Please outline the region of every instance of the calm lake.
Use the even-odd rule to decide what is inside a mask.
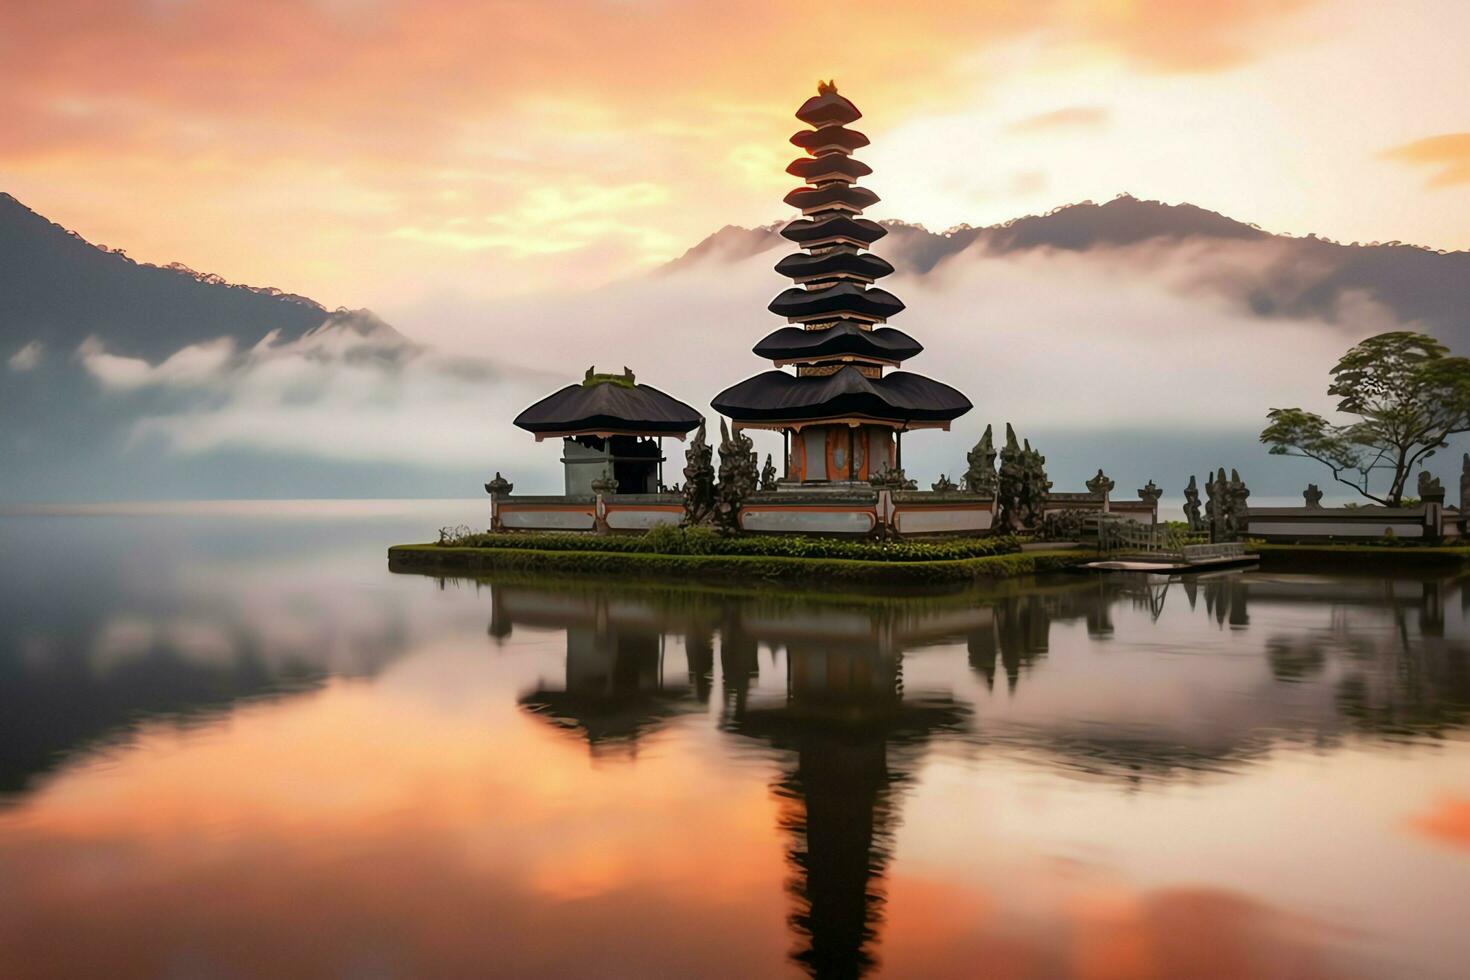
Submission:
[[[435,501],[162,507],[0,518],[0,978],[853,976],[1047,978],[1460,978],[1470,956],[1470,580],[1236,573],[1189,579],[1070,575],[926,597],[644,587],[624,582],[448,581],[387,571],[387,544],[432,538],[439,524],[486,523],[484,502]]]

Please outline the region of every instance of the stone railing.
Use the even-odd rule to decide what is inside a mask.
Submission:
[[[1245,553],[1245,545],[1241,542],[1225,542],[1227,543],[1186,545],[1181,550],[1182,558],[1191,561],[1219,558],[1243,557]]]
[[[849,484],[835,484],[822,487],[784,486],[775,491],[756,494],[742,504],[740,516],[741,529],[751,532],[860,535],[887,534],[902,536],[980,534],[992,527],[994,502],[990,497],[959,491],[905,490]]]

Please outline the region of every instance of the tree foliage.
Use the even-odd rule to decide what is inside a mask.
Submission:
[[[1470,359],[1449,355],[1448,348],[1426,335],[1404,330],[1371,337],[1349,350],[1332,370],[1328,394],[1338,399],[1337,410],[1360,420],[1339,426],[1317,414],[1300,408],[1271,409],[1267,416],[1269,424],[1260,434],[1260,441],[1270,447],[1270,453],[1313,459],[1327,466],[1336,480],[1371,500],[1391,506],[1400,506],[1411,471],[1447,444],[1447,437],[1470,430]],[[1381,495],[1372,492],[1371,483],[1379,473],[1389,474],[1389,490]]]

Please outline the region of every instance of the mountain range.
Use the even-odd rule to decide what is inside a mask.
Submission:
[[[1298,238],[1272,233],[1191,204],[1170,205],[1123,195],[1102,204],[1084,202],[986,227],[960,225],[940,233],[899,221],[885,221],[889,234],[874,246],[901,271],[923,277],[962,260],[1048,251],[1082,253],[1138,248],[1157,250],[1204,245],[1230,245],[1238,261],[1212,270],[1217,287],[1241,299],[1259,316],[1311,317],[1334,322],[1346,296],[1365,294],[1403,320],[1462,348],[1470,346],[1470,251],[1439,251],[1399,242],[1345,244],[1313,235]],[[659,271],[665,275],[714,262],[731,262],[786,246],[777,225],[752,229],[730,225],[711,235]],[[1240,270],[1238,258],[1250,254],[1260,260]]]
[[[781,285],[768,266],[788,247],[775,227],[721,229],[653,273],[587,292],[484,305],[441,314],[496,342],[465,347],[512,352],[519,366],[414,341],[366,310],[328,309],[308,298],[275,289],[236,285],[181,265],[152,266],[90,243],[0,193],[0,503],[270,496],[460,496],[473,494],[489,468],[518,469],[532,486],[555,485],[555,454],[536,453],[508,423],[517,410],[586,367],[561,363],[568,348],[654,370],[650,380],[697,404],[724,385],[764,367],[748,350],[763,332],[760,307]],[[910,468],[949,469],[983,424],[1014,420],[1051,451],[1059,488],[1069,488],[1102,465],[1128,479],[1169,478],[1181,454],[1193,468],[1237,460],[1270,469],[1267,490],[1286,492],[1322,475],[1266,457],[1253,437],[1266,401],[1325,388],[1325,366],[1354,340],[1383,329],[1421,328],[1461,350],[1470,349],[1470,252],[1440,252],[1396,242],[1360,244],[1277,235],[1190,204],[1169,205],[1123,196],[1102,204],[1087,202],[989,227],[958,226],[940,233],[895,220],[875,248],[899,270],[887,285],[910,304],[902,325],[931,348],[916,368],[959,384],[978,406],[957,437],[916,447]],[[416,320],[439,328],[441,312],[427,308]]]

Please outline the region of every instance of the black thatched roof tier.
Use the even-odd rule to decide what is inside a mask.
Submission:
[[[619,381],[604,381],[592,383],[568,385],[528,407],[513,421],[516,426],[541,436],[567,436],[605,432],[654,436],[682,436],[699,425],[703,417],[694,408],[648,385],[623,383]]]
[[[711,403],[718,412],[738,422],[813,422],[831,418],[864,418],[893,423],[947,423],[971,410],[972,404],[962,393],[947,385],[914,373],[898,372],[879,378],[869,378],[850,365],[828,376],[798,378],[778,370],[761,373],[719,393]]]
[[[813,130],[804,130],[794,134],[790,138],[791,143],[815,155],[825,152],[835,152],[848,153],[868,145],[870,141],[865,134],[836,125],[832,125]]]
[[[923,348],[919,342],[900,330],[884,327],[865,331],[849,321],[820,330],[808,330],[793,326],[778,329],[761,340],[753,349],[758,356],[776,361],[789,362],[803,360],[815,360],[846,355],[866,357],[889,362],[900,362],[921,353]]]
[[[867,252],[833,251],[813,255],[802,252],[788,254],[776,264],[775,271],[795,280],[844,274],[874,280],[894,273],[894,266],[880,257]]]
[[[888,233],[886,228],[869,219],[852,217],[844,213],[819,219],[798,219],[785,226],[781,232],[782,236],[805,247],[814,247],[830,241],[847,241],[867,247]]]
[[[819,94],[808,99],[796,112],[796,117],[814,127],[846,124],[861,118],[861,113],[851,101],[837,93],[834,85],[819,86]]]
[[[786,169],[787,173],[807,181],[814,182],[826,180],[857,180],[872,173],[872,168],[859,160],[842,154],[828,154],[820,157],[800,157],[792,161]]]
[[[787,205],[805,211],[842,207],[859,212],[881,200],[876,193],[867,188],[845,183],[835,183],[819,187],[802,186],[791,191],[782,199]]]
[[[847,314],[882,319],[899,314],[905,305],[894,295],[880,288],[867,288],[854,282],[840,282],[835,285],[819,290],[808,290],[798,287],[789,288],[778,295],[767,307],[770,311],[784,317],[802,320],[831,315]]]

